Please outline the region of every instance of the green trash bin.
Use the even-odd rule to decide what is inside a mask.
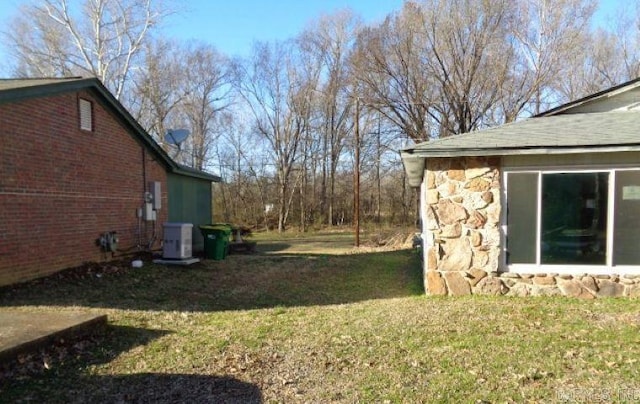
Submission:
[[[224,225],[218,225],[214,224],[214,225],[199,226],[204,238],[205,256],[207,259],[222,260],[226,258],[230,233],[231,235],[231,227]]]

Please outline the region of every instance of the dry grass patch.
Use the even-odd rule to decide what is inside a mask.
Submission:
[[[225,262],[211,262],[189,269],[149,267],[115,276],[87,278],[43,287],[14,290],[0,298],[1,304],[56,309],[73,304],[108,312],[112,327],[106,335],[92,345],[90,352],[52,365],[48,371],[3,383],[0,393],[5,400],[62,401],[219,402],[554,402],[572,394],[627,391],[639,389],[640,325],[638,321],[638,301],[626,299],[585,301],[556,298],[431,298],[421,295],[420,262],[411,250],[368,254],[328,255],[321,254],[232,256]]]

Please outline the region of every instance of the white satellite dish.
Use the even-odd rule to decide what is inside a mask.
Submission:
[[[164,140],[168,143],[178,146],[189,136],[190,132],[186,129],[174,129],[172,130],[168,130]]]

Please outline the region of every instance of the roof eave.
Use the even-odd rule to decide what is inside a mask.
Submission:
[[[45,84],[41,84],[30,86],[11,88],[0,91],[0,103],[13,102],[25,99],[44,96],[53,95],[63,92],[79,91],[95,85],[101,82],[96,78],[70,78],[67,80],[63,80],[56,82],[52,82]]]
[[[561,105],[533,116],[533,118],[543,117],[561,114],[588,103],[596,101],[603,98],[611,97],[638,87],[640,87],[640,77],[635,79],[628,81],[607,89],[594,93],[582,98]]]
[[[178,166],[170,171],[177,175],[179,175],[196,178],[206,180],[217,183],[222,182],[222,177],[218,176],[201,171],[193,169],[186,169]]]
[[[407,177],[409,185],[415,188],[419,187],[423,180],[425,167],[427,158],[477,157],[498,156],[534,155],[551,154],[573,154],[596,153],[631,152],[635,152],[640,151],[640,144],[636,145],[619,145],[597,146],[567,147],[550,147],[510,148],[478,148],[430,150],[418,149],[405,149],[400,152]]]
[[[582,146],[543,146],[512,148],[489,147],[477,148],[457,148],[433,150],[417,149],[406,149],[401,152],[404,154],[423,158],[432,157],[469,157],[492,156],[530,155],[543,154],[561,154],[600,153],[640,151],[640,144],[630,144],[628,145],[610,145]]]

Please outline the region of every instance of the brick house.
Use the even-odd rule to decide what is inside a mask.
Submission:
[[[73,78],[69,79],[0,79],[0,285],[6,285],[47,275],[88,262],[102,261],[147,248],[158,249],[162,240],[162,224],[168,220],[189,222],[194,216],[205,222],[211,222],[211,182],[219,181],[219,177],[180,166],[170,158],[98,80]],[[190,185],[184,189],[205,190],[203,197],[210,205],[197,205],[206,212],[196,211],[196,207],[182,206],[179,212],[171,212],[169,208],[180,205],[180,201],[196,201],[191,195],[167,194],[170,188],[179,188],[181,181]],[[155,195],[150,207],[147,202]]]
[[[401,152],[410,184],[421,191],[422,234],[424,242],[424,281],[426,293],[433,295],[502,294],[519,296],[542,295],[562,295],[585,298],[608,296],[640,297],[640,167],[640,78],[555,108],[520,122],[418,144]]]

